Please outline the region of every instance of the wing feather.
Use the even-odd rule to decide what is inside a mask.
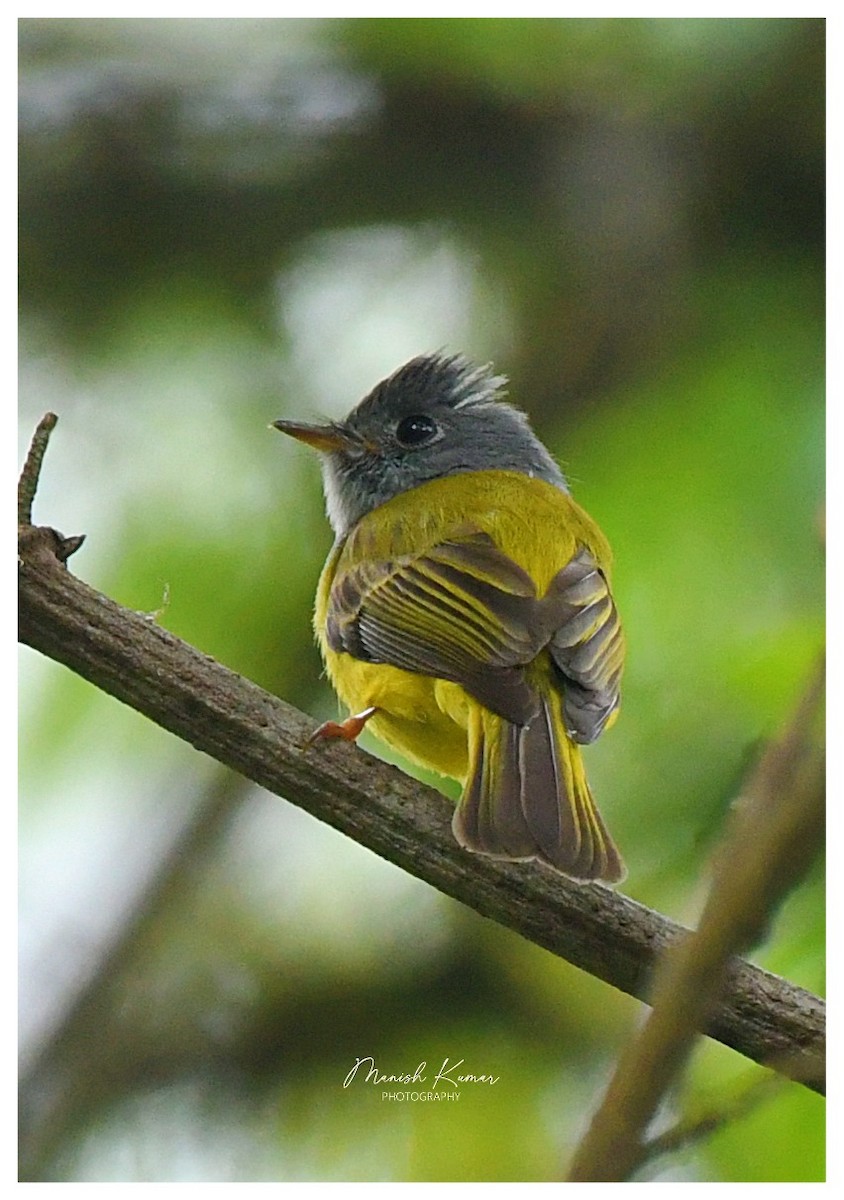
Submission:
[[[620,682],[625,650],[624,638],[616,607],[605,576],[588,550],[582,548],[552,582],[547,599],[556,606],[557,627],[548,645],[551,657],[561,675],[561,689],[564,695],[564,716],[569,737],[580,743],[590,743],[599,736],[618,707],[620,700]]]

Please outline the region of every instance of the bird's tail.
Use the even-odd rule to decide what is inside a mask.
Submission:
[[[586,779],[580,748],[566,736],[559,694],[543,695],[539,713],[527,726],[517,726],[482,708],[474,706],[469,731],[469,770],[452,825],[457,841],[469,850],[505,859],[539,858],[574,879],[619,882],[625,875],[624,865],[598,811]]]

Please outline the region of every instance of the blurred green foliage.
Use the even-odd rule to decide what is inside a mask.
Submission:
[[[615,589],[630,643],[622,719],[587,755],[591,778],[629,865],[628,893],[679,920],[695,920],[722,820],[760,746],[787,718],[823,644],[823,21],[819,19],[22,19],[21,24],[21,448],[46,407],[60,413],[36,506],[36,519],[90,535],[73,568],[124,605],[161,614],[167,628],[318,717],[334,712],[309,630],[311,597],[329,541],[315,463],[265,429],[273,417],[342,412],[408,356],[444,346],[496,364],[615,547]],[[273,797],[256,794],[66,672],[22,652],[23,1177],[38,1180],[545,1180],[559,1178],[640,1006],[440,896]],[[704,1142],[648,1169],[662,1180],[811,1181],[823,1178],[823,1102],[794,1084]],[[756,960],[814,991],[823,987],[823,880],[820,865],[784,906]],[[387,1102],[370,1085],[341,1086],[355,1058],[371,1054],[387,1073],[457,1058],[502,1080],[443,1104]],[[672,1115],[722,1103],[760,1072],[720,1045],[701,1045]],[[92,975],[97,1004],[69,1020],[73,997]],[[104,952],[115,937],[126,951],[116,964]]]

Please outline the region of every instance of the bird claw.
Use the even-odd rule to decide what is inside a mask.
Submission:
[[[326,738],[337,739],[354,742],[362,732],[367,722],[378,710],[374,707],[369,707],[358,714],[350,716],[343,722],[328,721],[319,726],[307,740],[304,746],[305,750],[318,741]]]

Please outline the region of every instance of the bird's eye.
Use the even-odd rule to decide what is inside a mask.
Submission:
[[[400,444],[409,448],[419,447],[435,439],[440,434],[440,428],[437,422],[431,417],[425,414],[416,414],[404,418],[398,425],[396,429],[396,437]]]

